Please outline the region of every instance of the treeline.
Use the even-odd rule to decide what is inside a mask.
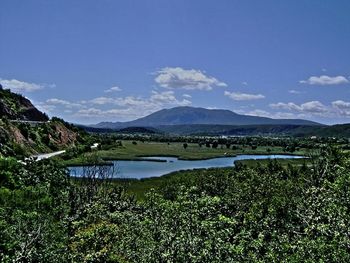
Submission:
[[[249,168],[240,165],[229,169],[216,169],[187,171],[167,176],[160,187],[148,193],[143,201],[137,201],[132,196],[125,194],[125,189],[109,179],[116,167],[92,166],[84,168],[85,178],[79,179],[70,178],[65,168],[52,161],[28,162],[25,166],[12,159],[0,159],[0,262],[316,262],[350,262],[350,159],[334,148],[323,148],[312,161],[312,166],[291,167],[283,168],[273,159],[268,165]]]
[[[215,145],[224,147],[236,145],[237,146],[264,146],[273,147],[314,149],[322,147],[325,145],[338,145],[345,149],[350,149],[350,142],[348,138],[315,137],[311,138],[280,137],[267,137],[257,136],[235,137],[228,137],[214,136],[210,137],[204,136],[179,136],[153,135],[129,134],[101,134],[99,135],[92,135],[95,139],[98,142],[102,145],[109,145],[111,146],[116,143],[119,144],[121,140],[127,140],[145,142],[157,142],[172,143],[176,142],[185,143],[195,143],[201,146]]]

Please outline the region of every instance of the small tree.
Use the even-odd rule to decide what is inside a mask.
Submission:
[[[188,144],[186,143],[184,143],[183,146],[184,149],[186,150],[188,146]]]

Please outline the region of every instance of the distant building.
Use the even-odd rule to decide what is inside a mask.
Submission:
[[[99,145],[99,143],[95,143],[89,148],[93,149],[97,149]]]
[[[0,90],[3,90],[3,87],[0,83]]]

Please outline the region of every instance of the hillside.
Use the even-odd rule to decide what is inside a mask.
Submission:
[[[85,134],[80,129],[57,118],[53,118],[49,120],[48,116],[40,111],[26,98],[19,94],[12,93],[11,91],[0,88],[0,156],[15,156],[19,158],[25,157],[32,154],[55,151],[69,147],[74,145],[78,142],[83,142]]]
[[[163,109],[142,118],[127,122],[102,122],[92,126],[96,128],[103,128],[118,129],[128,127],[154,127],[168,125],[191,125],[195,124],[218,125],[296,125],[321,125],[318,123],[300,119],[275,119],[255,116],[241,115],[228,110],[187,107],[177,107],[169,109]]]
[[[34,107],[30,100],[19,94],[13,93],[9,90],[4,90],[0,84],[0,116],[8,118],[10,120],[38,121],[44,121],[44,122],[49,120],[48,116],[44,113],[40,112],[37,108]]]
[[[33,154],[50,152],[60,150],[75,145],[78,141],[83,142],[84,138],[80,130],[56,118],[50,121],[38,124],[11,122],[5,118],[0,118],[0,156],[15,156],[18,158],[26,157]]]

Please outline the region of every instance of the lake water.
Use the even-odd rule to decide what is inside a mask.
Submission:
[[[282,159],[293,158],[291,159],[300,158],[304,158],[303,156],[283,155],[238,155],[240,156],[230,157],[214,158],[206,160],[180,160],[174,157],[165,157],[157,156],[141,158],[146,161],[133,161],[123,160],[113,161],[116,167],[115,171],[114,178],[135,178],[137,179],[153,177],[158,177],[173,172],[181,170],[196,169],[203,168],[226,167],[234,166],[234,161],[238,160],[255,159],[267,159],[271,158]],[[82,176],[83,172],[83,167],[70,167],[69,169],[72,176]],[[151,160],[163,160],[162,162]]]

